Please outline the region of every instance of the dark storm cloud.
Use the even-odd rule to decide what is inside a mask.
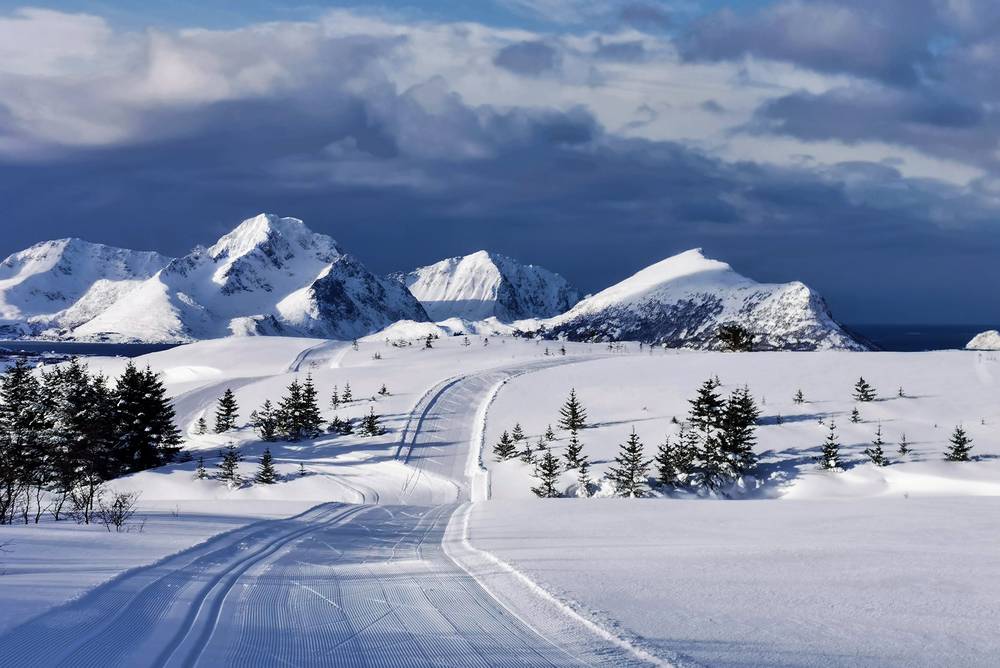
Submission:
[[[494,59],[495,65],[519,75],[536,76],[556,68],[558,61],[558,51],[544,42],[536,41],[526,41],[506,46],[499,50]]]

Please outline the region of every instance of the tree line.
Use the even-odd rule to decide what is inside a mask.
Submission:
[[[103,483],[112,478],[165,464],[173,459],[181,441],[172,407],[160,377],[148,367],[140,369],[130,361],[122,374],[113,382],[104,375],[91,373],[86,365],[75,359],[38,374],[22,360],[0,377],[0,523],[38,521],[47,510],[57,521],[68,511],[82,521],[89,524],[97,508]]]

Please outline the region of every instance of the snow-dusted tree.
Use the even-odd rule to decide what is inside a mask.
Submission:
[[[880,467],[886,466],[889,462],[885,455],[884,448],[885,444],[882,437],[881,425],[878,425],[875,436],[870,446],[864,450],[864,454],[868,457],[873,464]]]
[[[586,410],[579,401],[576,395],[575,388],[572,388],[568,398],[563,406],[560,410],[559,426],[563,429],[571,431],[578,431],[584,429],[586,425],[587,414]]]
[[[232,487],[236,487],[240,485],[241,481],[239,470],[239,463],[242,457],[235,444],[231,442],[224,451],[220,452],[221,460],[218,477]]]
[[[350,420],[344,420],[335,415],[331,421],[330,421],[327,429],[329,433],[332,433],[340,435],[349,435],[353,433],[353,426]]]
[[[277,412],[269,399],[264,401],[261,407],[253,411],[250,415],[250,423],[259,437],[263,440],[268,442],[277,440],[279,426]]]
[[[197,479],[202,480],[206,479],[208,476],[207,471],[204,465],[204,456],[199,456],[197,460],[196,477]]]
[[[721,430],[724,413],[724,403],[716,391],[717,386],[714,379],[708,379],[701,385],[694,399],[689,400],[690,408],[688,421],[691,426],[687,432],[688,445],[696,448],[701,464],[703,480],[707,486],[714,489],[724,484],[730,475],[730,468],[722,448]]]
[[[677,450],[669,436],[658,447],[654,460],[656,468],[657,481],[661,486],[670,487],[676,486],[680,483],[676,457]]]
[[[819,459],[820,467],[827,470],[837,470],[841,469],[840,453],[840,445],[836,433],[836,424],[832,419],[829,424],[829,429],[827,437],[822,446],[822,452]]]
[[[287,387],[286,393],[280,401],[275,415],[277,432],[284,440],[298,440],[301,436],[300,428],[301,422],[302,386],[296,377]]]
[[[870,402],[875,400],[877,396],[875,389],[861,376],[854,387],[853,397],[856,401],[863,402]]]
[[[757,457],[754,451],[756,443],[755,429],[760,413],[748,388],[744,387],[733,391],[723,407],[719,433],[720,451],[728,470],[723,469],[722,473],[734,478],[751,472],[757,466]]]
[[[23,511],[23,522],[28,523],[27,505],[31,488],[36,487],[39,481],[44,485],[49,475],[45,454],[46,445],[47,412],[40,382],[24,360],[20,360],[0,378],[0,524],[12,524],[19,508]]]
[[[803,404],[805,401],[804,392],[799,388],[794,395],[793,400],[795,404]]]
[[[617,466],[610,467],[607,476],[614,484],[617,494],[624,497],[635,498],[642,496],[645,491],[647,483],[647,476],[652,460],[645,459],[644,447],[634,429],[633,429],[626,442],[620,445],[619,452],[615,459]]]
[[[427,349],[432,349],[433,347],[433,335],[429,333],[425,339],[425,343],[424,348]]]
[[[945,460],[957,462],[966,462],[970,461],[970,452],[972,448],[972,440],[961,426],[956,426],[949,440],[949,446],[945,454]]]
[[[159,466],[170,461],[178,450],[181,440],[179,431],[174,423],[175,414],[159,376],[148,365],[142,372],[130,361],[116,383],[114,391],[116,406],[114,418],[116,429],[117,447],[122,463],[127,471],[137,471]]]
[[[535,460],[535,454],[529,441],[525,440],[524,443],[524,449],[519,453],[519,458],[522,462],[528,464],[533,464]],[[538,450],[539,451],[545,447],[540,438]]]
[[[554,441],[556,439],[556,435],[551,425],[548,425],[545,432],[544,437],[545,441],[550,442]]]
[[[374,413],[374,409],[371,407],[369,413],[362,418],[360,428],[361,434],[368,437],[373,437],[381,435],[385,433],[385,429],[380,424],[380,416]]]
[[[851,413],[849,418],[851,422],[856,424],[861,422],[861,416],[859,411],[857,407],[854,407]]]
[[[196,422],[196,426],[195,433],[198,435],[204,435],[208,433],[208,427],[207,422],[204,416],[200,416]]]
[[[566,462],[566,466],[567,470],[571,470],[579,468],[582,462],[587,461],[587,456],[583,454],[583,445],[579,438],[576,430],[571,430],[569,441],[564,452],[564,458]]]
[[[338,388],[336,385],[334,385],[330,403],[330,406],[335,409],[339,407],[341,400]]]
[[[577,497],[589,497],[591,481],[589,474],[590,466],[585,456],[581,461],[577,469]]]
[[[537,460],[533,476],[539,483],[530,490],[537,496],[543,498],[553,498],[561,496],[557,486],[560,473],[560,469],[558,460],[552,453],[550,448],[546,447],[543,453]]]
[[[517,455],[517,449],[509,433],[504,429],[500,438],[493,448],[493,453],[496,461],[498,462],[510,459]]]
[[[390,396],[390,392],[385,384],[383,383],[380,388],[378,392],[379,395],[384,397],[386,396]]]
[[[234,395],[231,389],[227,388],[221,398],[219,399],[215,415],[215,433],[219,434],[237,428],[238,406]]]
[[[353,401],[353,397],[351,387],[349,382],[347,382],[343,391],[341,395],[341,402],[345,404],[349,404]]]
[[[900,439],[897,451],[900,456],[905,456],[911,452],[911,449],[905,433],[902,433]]]
[[[314,438],[321,434],[323,421],[318,404],[318,393],[313,381],[311,374],[307,374],[306,379],[302,386],[301,398],[300,429],[301,435],[306,438]]]
[[[510,435],[515,444],[525,440],[525,434],[523,429],[520,423],[516,423],[512,430]]]
[[[258,470],[255,475],[255,481],[262,484],[274,484],[276,481],[276,472],[274,467],[273,458],[268,447],[266,448],[259,462]]]

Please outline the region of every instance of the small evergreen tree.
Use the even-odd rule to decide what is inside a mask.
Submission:
[[[378,392],[379,395],[384,397],[386,396],[390,396],[390,393],[385,384],[383,383],[380,388]]]
[[[529,464],[533,464],[535,460],[534,453],[530,443],[525,439],[524,447],[519,456],[520,460],[524,463]],[[544,443],[539,439],[538,449],[539,451],[545,447]]]
[[[277,412],[269,400],[265,400],[261,407],[250,414],[250,423],[259,437],[264,441],[271,442],[277,439],[279,425]]]
[[[239,470],[239,463],[243,457],[237,449],[235,443],[230,443],[225,450],[219,453],[222,459],[219,469],[219,479],[227,482],[231,487],[235,487],[239,485],[241,481]]]
[[[208,430],[207,422],[204,416],[198,418],[196,425],[196,431],[195,429],[197,435],[203,435],[207,434]]]
[[[276,481],[276,473],[273,462],[273,458],[268,447],[266,448],[260,460],[258,469],[255,476],[256,482],[263,484],[274,484]]]
[[[584,429],[586,425],[587,412],[577,398],[574,387],[566,402],[560,410],[559,426],[565,430],[574,431],[578,431]]]
[[[222,396],[219,400],[215,415],[215,433],[219,434],[236,428],[238,415],[238,406],[234,395],[231,389],[227,388]]]
[[[905,394],[904,389],[901,385],[898,389],[897,397],[901,398],[905,398]]]
[[[300,462],[299,469],[299,475],[300,477],[304,477],[307,473],[304,463],[305,462]]]
[[[465,347],[469,347],[471,344],[470,340],[469,340],[468,336],[465,336],[463,340],[463,344],[461,344]]]
[[[545,432],[544,437],[545,441],[550,442],[554,441],[556,438],[555,432],[553,430],[551,425],[548,425]]]
[[[644,447],[634,429],[626,441],[620,446],[618,455],[614,458],[617,466],[608,468],[608,477],[613,483],[619,495],[629,498],[636,498],[642,496],[646,487],[646,479],[652,460],[644,459]]]
[[[201,480],[207,479],[208,475],[204,465],[204,456],[199,456],[197,460],[198,464],[196,471],[196,479]]]
[[[510,435],[515,444],[525,440],[525,434],[522,427],[520,423],[516,423]]]
[[[821,469],[832,470],[838,470],[841,468],[840,453],[840,445],[837,439],[835,422],[831,420],[827,437],[822,447],[822,453],[819,461]]]
[[[972,440],[961,426],[956,426],[949,441],[950,444],[946,452],[945,457],[945,461],[966,462],[970,461],[970,452],[972,448]]]
[[[721,430],[725,412],[725,405],[716,391],[718,385],[715,378],[710,378],[700,386],[695,398],[690,400],[689,422],[691,427],[687,432],[689,445],[697,451],[697,456],[701,461],[701,467],[705,484],[714,489],[725,483],[730,477],[730,467],[723,449]]]
[[[497,462],[504,461],[512,458],[517,455],[517,449],[509,433],[505,430],[502,434],[498,442],[494,445],[493,449],[494,457]]]
[[[902,433],[900,439],[897,451],[899,455],[904,456],[908,455],[911,451],[910,445],[907,440],[905,433]]]
[[[275,415],[277,431],[284,440],[294,441],[301,438],[301,422],[302,386],[296,377],[288,386],[285,395],[281,400]]]
[[[302,386],[301,401],[301,406],[299,414],[299,433],[306,438],[316,438],[322,431],[323,421],[318,404],[318,393],[310,373],[306,375],[306,379]]]
[[[181,442],[180,432],[174,423],[175,414],[160,377],[148,366],[140,372],[130,360],[116,384],[113,394],[115,402],[113,421],[118,453],[124,471],[137,471],[159,466],[171,461]]]
[[[884,449],[885,444],[882,438],[882,434],[881,425],[878,425],[875,437],[870,446],[864,450],[864,454],[869,457],[870,461],[877,466],[882,467],[888,465],[889,461],[885,456]]]
[[[550,448],[546,447],[543,453],[536,463],[533,476],[539,483],[530,489],[535,495],[541,498],[553,498],[561,496],[557,488],[560,471],[558,459],[553,455]]]
[[[368,437],[374,437],[384,434],[385,432],[379,421],[381,416],[374,413],[374,409],[372,407],[368,414],[363,417],[361,423],[361,435]]]
[[[590,465],[585,456],[581,461],[577,469],[577,497],[589,497],[591,481],[589,475]]]
[[[334,385],[330,403],[330,406],[335,409],[339,408],[341,401],[338,388],[336,385]]]
[[[567,470],[571,470],[579,468],[582,462],[588,458],[583,453],[583,445],[579,438],[576,430],[570,431],[570,438],[564,453],[564,457],[566,461],[566,466]]]
[[[428,334],[425,340],[425,344],[424,348],[427,349],[432,349],[433,347],[433,336],[432,334]]]
[[[805,400],[803,392],[801,389],[798,389],[794,396],[793,400],[795,404],[803,404]]]
[[[353,397],[351,388],[349,382],[347,382],[341,396],[341,402],[345,404],[349,404],[353,401]]]
[[[747,386],[733,391],[723,407],[718,437],[720,453],[724,463],[720,471],[725,477],[734,478],[750,473],[757,466],[757,458],[754,448],[756,444],[755,429],[760,413]]]
[[[861,416],[859,411],[857,407],[854,407],[851,413],[849,418],[851,422],[856,424],[861,422]]]
[[[853,397],[856,401],[863,402],[870,402],[875,400],[877,395],[875,389],[861,376],[854,387]]]
[[[666,487],[673,487],[679,484],[677,463],[676,458],[677,449],[672,443],[668,436],[658,447],[654,460],[656,467],[657,481],[659,485]]]

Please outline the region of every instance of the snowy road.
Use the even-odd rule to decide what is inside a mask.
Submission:
[[[456,506],[402,506],[323,504],[290,519],[260,522],[219,536],[146,568],[135,569],[68,604],[37,617],[0,638],[0,666],[253,666],[558,666],[583,664],[509,611],[443,551],[442,540]],[[503,378],[548,364],[536,364],[479,373],[439,386],[420,402],[400,453],[421,473],[454,479],[460,500],[468,497],[465,468],[480,409]]]

